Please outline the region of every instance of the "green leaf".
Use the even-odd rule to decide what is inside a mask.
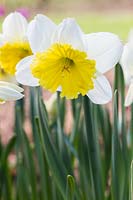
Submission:
[[[130,182],[129,195],[129,200],[133,200],[133,161],[132,159],[130,170]]]
[[[38,88],[36,88],[36,94],[38,98],[38,102],[36,106],[36,110],[37,110],[35,118],[35,124],[37,132],[36,133],[40,139],[43,150],[46,157],[47,162],[58,188],[59,189],[61,193],[63,198],[65,199],[65,192],[66,174],[67,174],[66,169],[60,157],[51,140],[50,136],[50,132],[49,127],[47,121],[47,116],[45,106],[43,102],[42,98],[39,92],[38,93]]]
[[[15,145],[16,140],[16,136],[13,136],[10,140],[6,147],[3,149],[3,153],[0,155],[2,156],[1,161],[1,163],[4,167],[4,165],[7,161],[7,159],[12,150]]]
[[[48,164],[45,157],[41,144],[40,138],[37,133],[37,129],[35,123],[35,116],[38,115],[38,111],[37,107],[38,103],[38,96],[36,94],[36,89],[34,88],[30,88],[30,114],[32,129],[34,142],[36,154],[35,153],[38,163],[39,172],[40,180],[40,193],[41,199],[43,199],[47,200],[52,199],[52,194],[51,181],[51,177],[49,175],[49,171]],[[40,94],[41,96],[41,90],[40,92],[38,91]],[[48,115],[47,118],[48,120]]]
[[[17,157],[18,161],[17,163],[18,173],[21,174],[21,172],[19,171],[22,167],[23,171],[23,173],[27,174],[25,175],[25,179],[23,179],[23,181],[28,180],[29,185],[27,189],[31,190],[32,196],[32,200],[36,200],[37,198],[37,190],[36,173],[34,163],[32,155],[32,152],[30,144],[25,133],[23,129],[23,125],[21,105],[17,104],[16,107],[16,125],[15,130],[17,138],[16,149]],[[19,162],[19,158],[21,154],[21,160],[22,160],[20,164]],[[24,189],[25,191],[25,185],[28,183],[23,183]],[[20,169],[20,165],[21,163],[21,167]],[[23,177],[21,176],[20,176],[21,178]],[[21,191],[23,189],[22,187]]]
[[[12,150],[15,144],[16,139],[15,135],[14,138],[13,136],[5,148],[4,145],[2,148],[0,164],[0,197],[1,199],[2,194],[5,200],[7,199],[8,200],[12,200],[13,196],[12,197],[13,190],[12,183],[11,179],[12,180],[11,174],[8,164],[8,157]]]
[[[71,132],[70,139],[71,143],[75,142],[76,141],[76,137],[78,133],[78,130],[80,122],[80,117],[81,111],[82,99],[80,96],[79,98],[75,100],[76,99],[72,100],[73,117],[74,123],[72,130],[72,134]]]
[[[85,120],[86,129],[88,144],[90,160],[92,172],[93,180],[94,184],[94,188],[96,199],[101,200],[105,199],[104,198],[103,184],[102,177],[102,172],[100,156],[98,140],[98,136],[97,133],[98,129],[97,120],[96,122],[92,119],[94,119],[94,115],[92,113],[93,104],[92,104],[87,96],[86,95],[83,99],[84,110],[84,114]]]
[[[111,183],[112,189],[112,200],[122,200],[124,196],[124,187],[125,171],[123,159],[123,155],[121,150],[119,138],[119,128],[118,123],[119,125],[118,110],[118,91],[115,91],[114,95],[114,99],[113,116],[113,121],[112,138],[112,185]]]
[[[73,176],[69,175],[67,177],[67,181],[66,194],[66,200],[74,200],[75,186],[75,182]]]
[[[123,199],[125,200],[126,198],[128,199],[129,192],[128,188],[129,180],[128,182],[129,172],[130,164],[130,160],[128,155],[129,155],[127,144],[127,132],[126,127],[125,112],[125,108],[124,104],[125,100],[125,84],[123,71],[121,65],[118,63],[115,68],[115,89],[117,89],[119,93],[119,98],[117,100],[119,104],[119,108],[118,109],[119,115],[121,115],[121,120],[122,121],[118,120],[119,130],[120,135],[121,133],[121,148],[123,156],[124,161],[125,169],[123,173],[125,174],[124,188],[123,195]]]

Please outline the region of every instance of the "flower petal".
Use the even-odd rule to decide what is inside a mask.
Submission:
[[[86,50],[85,49],[84,41],[83,36],[83,34],[80,28],[74,19],[68,18],[66,19],[64,19],[58,26],[54,34],[53,33],[52,43],[57,43],[57,42],[65,44],[70,44],[74,47],[72,48],[78,49],[82,51]]]
[[[125,101],[125,105],[126,107],[131,105],[133,102],[133,83],[131,83],[129,87]]]
[[[29,23],[28,30],[27,34],[31,48],[33,52],[33,53],[40,52],[41,52],[47,49],[50,45],[51,41],[51,37],[53,33],[56,28],[56,25],[47,17],[43,15],[39,14]]]
[[[9,87],[13,89],[18,91],[19,92],[23,92],[24,90],[24,89],[20,87],[15,84],[9,82],[1,81],[0,82],[0,87],[4,86],[5,87]]]
[[[10,13],[5,19],[2,25],[3,34],[5,38],[9,41],[20,41],[24,40],[26,35],[27,27],[28,26],[26,18],[19,13],[17,12],[13,12],[15,13]]]
[[[13,86],[10,86],[10,83],[5,83],[5,84],[4,86],[4,82],[2,86],[0,83],[0,99],[6,101],[13,100],[17,100],[23,98],[24,95],[19,92],[19,91],[14,88],[16,87],[14,84],[14,87],[12,83],[11,85]],[[20,91],[20,88],[19,89]]]
[[[117,35],[111,33],[105,32],[101,32],[99,33],[94,33],[85,35],[85,39],[87,46],[87,53],[89,58],[96,60],[96,67],[99,72],[104,73],[106,72],[115,66],[118,62],[121,56],[123,50],[123,46],[120,40]]]
[[[127,43],[124,47],[124,48],[120,62],[125,73],[126,72],[130,77],[133,76],[133,48],[130,43]]]
[[[59,92],[63,91],[62,90],[62,87],[60,86],[59,86],[56,91]]]
[[[93,103],[98,104],[104,104],[108,103],[111,99],[112,97],[112,90],[110,85],[108,81],[105,77],[106,76],[100,75],[102,76],[98,76],[94,81],[94,89],[89,91],[87,94],[87,95],[91,100]]]
[[[30,69],[30,64],[32,63],[33,57],[34,56],[29,56],[23,59],[18,63],[16,67],[17,69],[17,71],[15,75],[16,75],[16,80],[20,83],[24,85],[33,86],[38,86],[39,84],[38,79],[33,77],[33,76]]]

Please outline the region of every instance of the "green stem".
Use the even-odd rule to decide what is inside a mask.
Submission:
[[[102,179],[101,174],[102,176],[101,169],[101,164],[100,160],[99,149],[98,138],[96,132],[94,130],[95,122],[91,122],[93,121],[93,117],[92,113],[91,104],[87,96],[86,96],[83,98],[84,112],[85,121],[86,129],[87,136],[89,148],[90,161],[91,163],[92,173],[94,185],[95,194],[96,200],[103,200],[104,198],[103,186]]]

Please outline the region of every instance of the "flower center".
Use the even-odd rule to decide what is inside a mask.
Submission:
[[[22,59],[27,56],[32,55],[32,52],[28,43],[26,42],[17,42],[15,43],[8,43],[4,44],[1,48],[0,46],[0,64],[2,68],[3,68],[5,72],[9,74],[14,75],[16,70],[16,64]]]
[[[40,85],[54,93],[60,85],[62,89],[61,95],[62,97],[66,96],[68,99],[77,98],[79,94],[85,95],[88,91],[94,88],[94,81],[96,71],[95,62],[94,60],[89,60],[86,53],[75,49],[70,45],[66,44],[60,44],[56,43],[51,46],[47,51],[41,53],[37,53],[31,65],[31,69],[33,76],[39,79],[40,83]]]
[[[67,57],[62,57],[60,60],[60,61],[62,64],[62,75],[65,75],[63,74],[67,72],[70,73],[70,67],[74,66],[74,61],[71,59]]]
[[[7,74],[4,70],[4,69],[0,67],[0,80],[3,80],[7,75]]]

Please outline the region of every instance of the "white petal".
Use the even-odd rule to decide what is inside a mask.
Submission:
[[[108,103],[111,99],[112,97],[112,90],[110,85],[108,81],[105,77],[106,76],[100,75],[102,76],[98,76],[94,81],[94,89],[89,91],[87,94],[87,95],[91,100],[93,103],[98,104],[104,104]]]
[[[0,87],[4,86],[5,87],[9,87],[19,92],[23,92],[24,90],[24,89],[20,87],[15,84],[9,82],[1,81],[0,82]]]
[[[28,31],[27,34],[30,44],[31,48],[34,53],[43,51],[45,50],[50,46],[51,42],[51,37],[55,29],[56,29],[56,25],[47,17],[43,15],[39,14],[31,21],[28,27]]]
[[[27,22],[26,18],[19,13],[17,12],[13,12],[15,13],[10,13],[5,19],[2,25],[2,28],[4,36],[8,39],[7,40],[12,41],[16,41],[20,40],[18,41],[25,39],[27,28],[28,25]]]
[[[23,59],[17,64],[16,68],[17,70],[15,76],[16,74],[16,80],[20,83],[24,85],[33,86],[37,86],[39,85],[38,80],[37,78],[34,78],[31,72],[30,67],[31,62],[32,64],[33,56],[29,56]]]
[[[66,44],[70,44],[74,47],[72,48],[78,49],[82,51],[86,50],[85,49],[84,44],[83,34],[80,28],[74,19],[73,19],[67,18],[69,19],[64,19],[63,22],[58,25],[57,29],[54,34],[52,39],[52,43],[57,43],[57,42],[59,43]]]
[[[59,92],[63,91],[62,90],[62,87],[60,86],[59,86],[56,91]]]
[[[128,76],[133,76],[133,46],[129,43],[127,43],[124,47],[124,48],[120,62],[124,71],[124,72],[128,74]]]
[[[123,50],[123,46],[120,40],[117,35],[111,33],[105,32],[101,32],[99,33],[94,33],[85,35],[85,38],[87,47],[87,53],[89,58],[96,60],[96,67],[99,72],[104,73],[111,69],[112,68],[118,63],[121,56]]]
[[[133,83],[131,83],[129,87],[125,101],[125,106],[130,106],[133,102]]]
[[[16,100],[20,99],[25,95],[22,94],[18,91],[9,86],[0,86],[0,99],[3,100],[7,101],[12,100]]]

